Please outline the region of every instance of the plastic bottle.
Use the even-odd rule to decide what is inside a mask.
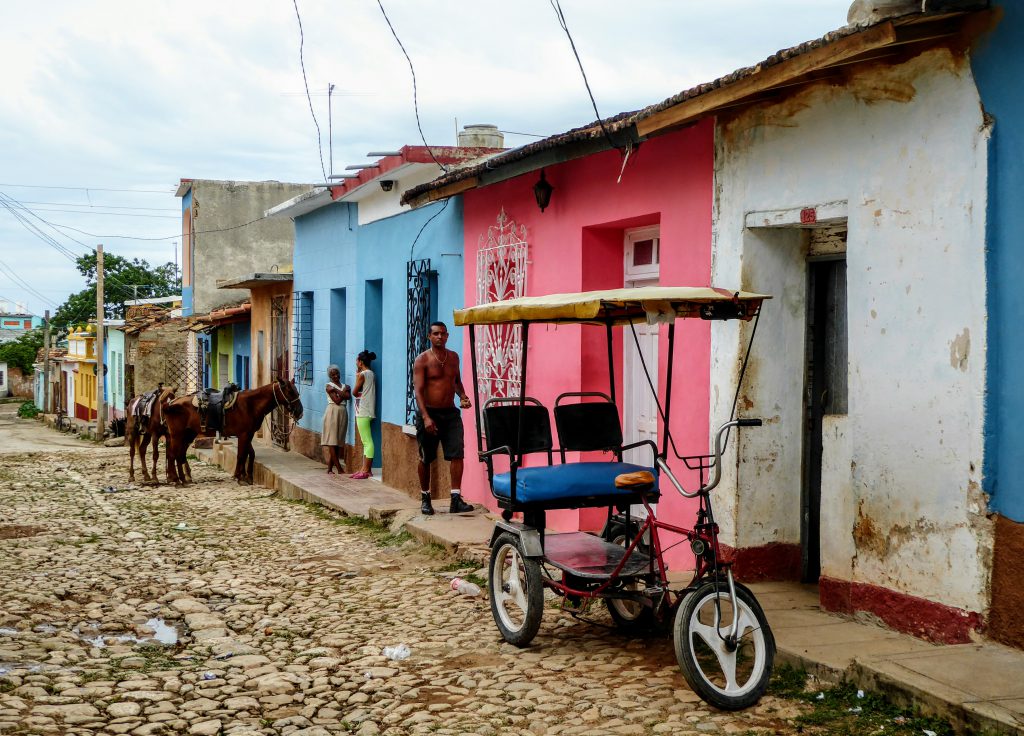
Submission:
[[[458,592],[463,595],[470,596],[476,596],[480,595],[481,591],[480,587],[469,581],[456,577],[451,580],[451,589]]]

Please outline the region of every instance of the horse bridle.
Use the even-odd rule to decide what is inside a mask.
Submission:
[[[297,396],[294,400],[289,400],[285,397],[283,388],[281,388],[281,399],[278,398],[278,390],[280,387],[280,382],[275,380],[272,391],[277,409],[282,407],[282,399],[290,416],[295,417],[295,413],[293,408],[296,403],[301,403],[301,397]]]

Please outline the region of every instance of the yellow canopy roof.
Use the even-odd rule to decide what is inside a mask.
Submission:
[[[658,286],[524,297],[479,305],[454,311],[454,319],[456,326],[523,322],[572,323],[601,323],[626,324],[631,322],[662,321],[678,318],[739,318],[749,320],[757,313],[763,300],[771,296],[707,287],[662,287]],[[740,308],[736,312],[730,309],[734,304]]]

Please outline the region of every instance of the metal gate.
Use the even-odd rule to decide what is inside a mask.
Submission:
[[[271,339],[270,350],[271,356],[270,375],[272,381],[288,377],[290,362],[289,345],[290,347],[289,331],[288,296],[277,296],[271,298]],[[272,443],[286,450],[289,449],[289,439],[291,428],[291,418],[283,407],[278,406],[270,414],[270,431]]]
[[[407,424],[413,424],[419,412],[415,396],[414,379],[414,363],[417,356],[428,348],[427,332],[430,320],[430,258],[407,262],[407,389],[406,404]]]

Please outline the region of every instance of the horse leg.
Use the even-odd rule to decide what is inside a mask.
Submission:
[[[234,477],[239,484],[244,484],[247,482],[246,475],[246,468],[248,461],[248,455],[251,448],[250,439],[246,434],[239,434],[238,438],[236,462]]]
[[[127,437],[127,441],[129,448],[130,459],[129,482],[134,482],[135,478],[134,465],[136,449],[136,438],[132,436],[132,433],[128,433]]]
[[[254,484],[254,471],[255,453],[250,437],[247,463],[246,476],[250,485]]]
[[[180,487],[182,483],[176,468],[176,461],[178,449],[177,445],[179,441],[175,434],[168,432],[166,440],[166,470],[168,477],[168,482],[173,483],[175,487]]]
[[[140,440],[139,453],[140,463],[144,479],[143,482],[148,483],[152,482],[148,469],[148,448],[151,441],[150,433],[147,432],[142,434]]]
[[[160,436],[156,432],[151,432],[153,451],[152,456],[152,478],[154,485],[159,485],[158,467]]]

